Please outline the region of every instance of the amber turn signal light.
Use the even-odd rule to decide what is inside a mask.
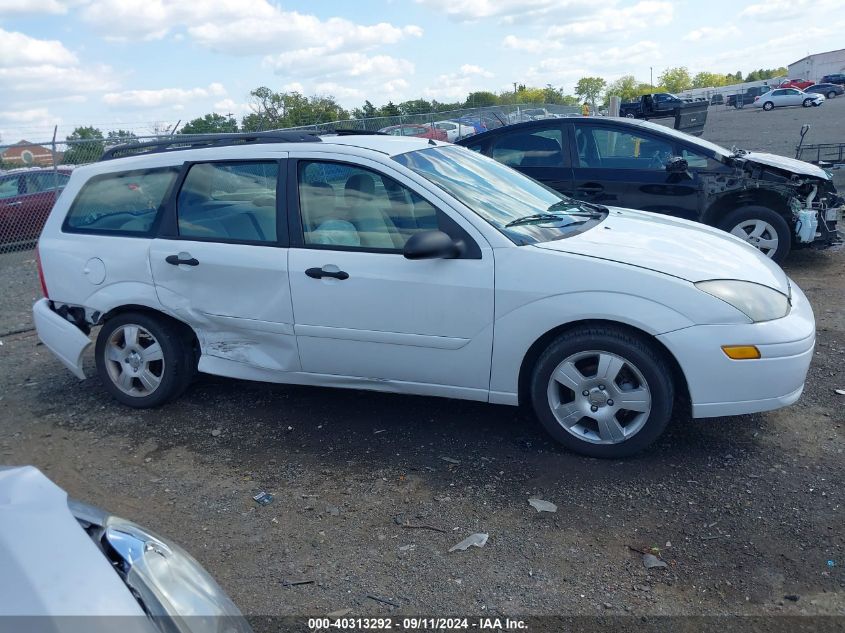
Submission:
[[[761,358],[760,352],[756,346],[750,345],[736,345],[732,346],[722,346],[722,349],[728,357],[734,360],[757,359]]]

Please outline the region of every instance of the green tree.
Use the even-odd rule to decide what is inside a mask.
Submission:
[[[233,117],[229,117],[216,113],[210,113],[200,117],[196,118],[188,122],[179,130],[178,134],[202,134],[229,133],[238,132],[238,126],[237,122]]]
[[[387,104],[381,107],[379,112],[379,116],[399,116],[401,113],[397,106],[390,100]]]
[[[625,75],[607,85],[607,96],[616,95],[620,97],[623,101],[629,101],[643,94],[650,92],[652,88],[647,84],[640,83],[633,75]]]
[[[498,104],[498,98],[496,94],[488,91],[477,91],[469,93],[465,101],[463,107],[488,107]]]
[[[692,79],[692,88],[698,88],[717,87],[727,85],[733,79],[730,79],[724,74],[708,72],[698,72]]]
[[[603,93],[607,85],[605,79],[598,77],[583,77],[576,83],[575,92],[580,98],[590,103],[595,110],[596,102],[600,100]]]
[[[423,99],[414,99],[416,100],[411,100],[400,103],[397,107],[403,115],[422,114],[429,113],[433,110],[431,102]]]
[[[359,119],[376,117],[378,114],[378,109],[367,99],[364,104],[361,108],[355,108],[352,113],[353,118]]]
[[[105,148],[105,143],[102,131],[92,126],[76,127],[71,134],[65,138],[69,143],[61,161],[65,164],[83,164],[95,161],[100,157]]]
[[[744,81],[748,82],[753,81],[767,80],[772,78],[786,76],[788,72],[787,68],[783,67],[772,69],[759,69],[751,72],[745,77]]]
[[[108,145],[113,145],[137,141],[137,137],[136,134],[130,131],[120,129],[107,132],[106,143]]]
[[[242,121],[242,130],[248,131],[266,130],[322,123],[349,118],[349,114],[336,101],[333,96],[318,96],[306,97],[298,92],[276,92],[267,87],[263,86],[250,91],[252,113],[245,116]]]
[[[667,68],[658,78],[660,85],[665,87],[667,92],[676,93],[686,90],[692,87],[692,79],[688,70],[686,67],[675,67],[671,68]]]

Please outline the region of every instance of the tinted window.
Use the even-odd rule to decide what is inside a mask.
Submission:
[[[673,153],[671,143],[650,136],[604,128],[597,128],[589,126],[577,126],[576,131],[576,143],[581,167],[621,169],[647,169],[660,170],[665,168],[666,161]]]
[[[113,173],[92,177],[82,188],[73,204],[65,221],[65,227],[82,231],[110,231],[143,234],[151,230],[178,173],[177,167],[160,168]]]
[[[27,174],[24,176],[26,192],[30,194],[51,191],[55,189],[64,187],[69,179],[68,174],[45,172]]]
[[[515,167],[561,167],[565,166],[563,147],[563,132],[559,127],[543,130],[517,132],[503,135],[492,142],[490,153],[491,157],[507,165]]]
[[[214,163],[196,164],[191,167],[180,190],[177,202],[177,210],[179,234],[184,237],[227,241],[276,242],[276,196],[278,173],[278,163],[271,161],[260,162]]]
[[[0,179],[0,199],[13,197],[19,195],[19,177],[15,176]]]
[[[413,233],[439,228],[436,208],[417,194],[389,177],[370,170],[338,163],[311,161],[300,161],[298,171],[299,195],[304,243],[308,245],[335,245],[353,248],[399,250]]]

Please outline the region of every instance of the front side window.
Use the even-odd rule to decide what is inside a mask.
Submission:
[[[304,244],[311,246],[338,246],[368,250],[399,251],[415,232],[439,229],[437,209],[419,195],[392,179],[375,171],[346,164],[304,160],[299,162],[298,171],[299,198]]]
[[[606,217],[606,211],[571,199],[492,159],[458,146],[426,148],[394,156],[394,160],[417,173],[444,190],[518,245],[557,240],[588,230]]]
[[[595,168],[662,170],[673,151],[670,143],[648,136],[635,133],[588,126],[577,126],[576,131],[576,142],[581,166]]]
[[[202,163],[191,166],[179,193],[177,201],[178,231],[181,237],[223,241],[273,243],[277,241],[276,208],[278,163],[274,161],[260,162]]]
[[[178,167],[166,167],[142,170],[137,170],[94,176],[83,186],[72,205],[65,221],[65,228],[80,232],[118,232],[130,234],[146,234],[150,232],[178,175]]]
[[[19,176],[9,177],[0,179],[0,199],[10,198],[19,195]]]
[[[494,141],[491,147],[490,156],[506,165],[514,167],[565,167],[563,147],[563,132],[560,127],[542,130],[517,132],[503,135]]]
[[[26,192],[29,194],[51,191],[55,189],[64,187],[69,179],[68,174],[41,172],[39,173],[25,174],[25,180]]]

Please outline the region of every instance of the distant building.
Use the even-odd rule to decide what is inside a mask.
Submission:
[[[814,81],[819,81],[823,76],[838,73],[845,73],[845,48],[837,50],[809,55],[793,63],[788,65],[788,77],[791,79],[804,79]]]
[[[43,146],[31,143],[25,140],[22,140],[17,143],[5,149],[0,155],[0,160],[8,165],[31,166],[49,166],[53,164],[53,156],[51,150]]]

